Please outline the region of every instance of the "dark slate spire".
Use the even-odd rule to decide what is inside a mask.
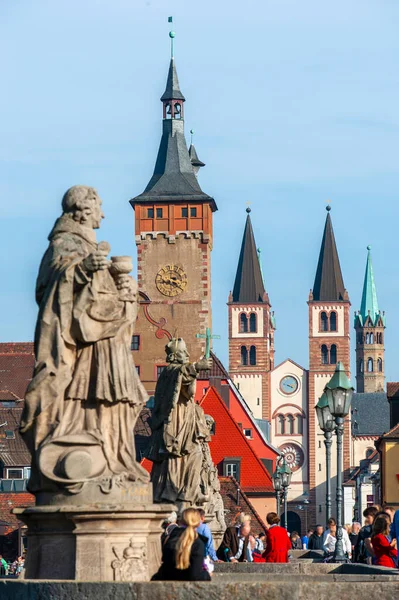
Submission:
[[[265,290],[257,251],[250,216],[251,209],[247,208],[247,218],[241,248],[236,276],[232,296],[232,302],[235,302],[244,304],[256,302],[263,302],[267,297]]]
[[[313,289],[313,300],[318,301],[342,301],[347,299],[347,293],[345,289],[340,264],[334,235],[330,213],[331,207],[327,206],[327,215],[318,263]]]
[[[184,133],[184,115],[183,104],[185,99],[180,90],[174,59],[172,58],[170,64],[167,81],[166,89],[161,98],[163,105],[163,131],[153,175],[143,193],[129,201],[134,208],[136,203],[151,202],[170,202],[174,201],[189,202],[209,202],[213,211],[217,211],[217,207],[214,199],[203,192],[196,177],[195,168],[188,151]],[[202,165],[196,164],[197,169]]]
[[[185,98],[180,89],[174,58],[172,56],[170,63],[166,86],[165,91],[161,97],[161,101],[174,100],[180,100],[185,101]]]

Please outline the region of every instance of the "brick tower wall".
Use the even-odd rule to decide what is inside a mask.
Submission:
[[[356,326],[356,392],[363,393],[383,392],[385,388],[385,364],[384,355],[385,351],[384,342],[384,326],[381,320],[377,326],[371,326],[371,322],[366,322],[364,326],[360,325],[358,320]],[[373,369],[370,373],[368,370],[368,361],[370,357],[373,362]],[[369,343],[371,334],[373,343]],[[378,369],[381,363],[381,370]]]
[[[325,507],[326,482],[324,437],[318,425],[316,413],[314,408],[323,392],[325,386],[331,378],[336,368],[336,364],[322,364],[321,357],[321,347],[324,343],[330,350],[331,345],[335,344],[337,348],[337,362],[341,361],[344,365],[346,373],[350,378],[350,301],[332,303],[309,301],[309,407],[308,411],[309,445],[309,467],[310,501],[309,513],[314,522],[324,523],[326,517]],[[350,417],[349,415],[344,425],[343,469],[345,474],[348,474],[351,464],[351,438]],[[337,331],[321,332],[321,313],[325,312],[329,315],[334,310],[337,315]],[[331,471],[332,475],[332,514],[336,514],[335,496],[336,474],[336,449],[335,438],[333,438]]]
[[[140,350],[133,353],[136,365],[140,366],[140,377],[150,395],[154,392],[157,378],[157,366],[165,365],[165,345],[176,332],[178,337],[182,337],[186,342],[192,361],[196,361],[204,354],[205,340],[196,338],[196,333],[205,333],[206,328],[212,326],[211,303],[211,244],[208,238],[205,242],[203,234],[186,232],[173,236],[153,233],[140,236],[137,241],[138,261],[138,279],[139,291],[144,293],[150,302],[144,301],[141,305],[134,334],[140,335]],[[175,296],[166,296],[159,291],[156,284],[156,276],[160,269],[171,264],[180,266],[188,278],[185,290]]]

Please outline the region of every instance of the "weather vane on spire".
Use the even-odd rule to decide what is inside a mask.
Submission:
[[[191,142],[190,140],[190,142],[192,146],[193,140],[194,130],[192,129],[190,129]]]
[[[171,30],[169,33],[169,36],[171,40],[171,57],[173,60],[174,56],[174,44],[175,32]],[[170,16],[168,18],[168,23],[173,23],[173,18],[174,17]]]

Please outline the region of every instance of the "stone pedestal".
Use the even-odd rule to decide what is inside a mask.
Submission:
[[[15,509],[14,513],[28,526],[28,551],[25,572],[26,579],[59,579],[85,581],[148,581],[159,567],[161,560],[161,523],[174,508],[174,505],[162,504],[126,504],[116,505],[95,504],[83,506],[39,506],[22,509]]]

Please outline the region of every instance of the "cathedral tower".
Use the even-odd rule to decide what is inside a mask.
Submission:
[[[356,374],[357,392],[364,393],[380,392],[384,391],[385,380],[384,371],[384,340],[385,318],[384,314],[379,310],[371,256],[371,246],[367,247],[368,252],[364,282],[360,312],[355,313],[355,321],[354,325],[356,333]]]
[[[321,523],[325,508],[325,467],[323,435],[318,426],[314,408],[323,392],[325,386],[331,378],[339,361],[343,363],[346,373],[350,378],[350,302],[343,280],[330,213],[331,207],[327,205],[327,214],[314,284],[309,296],[309,440],[309,479],[312,507],[316,510],[314,518]],[[348,420],[345,424],[344,451],[344,471],[350,468],[350,425]]]
[[[261,268],[254,237],[250,215],[251,209],[247,207],[247,216],[234,286],[228,302],[229,326],[229,371],[233,379],[256,418],[270,420],[270,372],[274,367],[274,338],[275,324],[274,317],[270,310],[270,304],[268,295],[265,290]]]
[[[162,135],[153,175],[144,191],[130,201],[135,213],[135,236],[138,254],[138,279],[141,307],[132,348],[138,352],[135,360],[142,380],[149,392],[153,392],[157,378],[165,363],[164,345],[175,332],[186,341],[192,360],[198,360],[203,353],[204,341],[195,337],[197,333],[205,333],[206,328],[211,326],[211,256],[213,231],[212,224],[213,214],[217,209],[214,199],[202,191],[197,178],[198,171],[204,164],[199,159],[193,146],[188,150],[184,134],[184,108],[185,98],[180,89],[174,58],[171,57],[165,91],[161,96],[162,108]]]

